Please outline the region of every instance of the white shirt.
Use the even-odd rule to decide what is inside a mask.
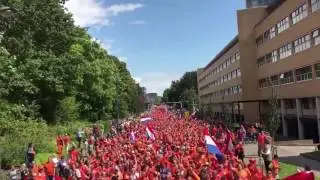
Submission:
[[[75,170],[76,176],[77,178],[81,178],[81,173],[79,169],[77,169]]]

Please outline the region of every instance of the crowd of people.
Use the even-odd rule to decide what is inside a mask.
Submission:
[[[111,136],[105,136],[101,132],[97,125],[86,131],[78,130],[76,137],[77,143],[72,143],[69,135],[57,136],[57,155],[49,157],[48,162],[42,165],[38,165],[34,163],[35,150],[31,143],[29,150],[33,158],[28,159],[22,179],[47,180],[149,180],[157,179],[168,180],[172,179],[209,180],[213,179],[220,180],[230,180],[234,179],[245,180],[273,180],[278,178],[280,168],[277,156],[272,157],[268,147],[269,141],[265,134],[261,132],[256,134],[259,148],[259,154],[264,157],[266,168],[258,167],[255,159],[249,159],[247,164],[244,160],[245,154],[243,144],[245,131],[243,125],[236,131],[229,130],[223,123],[208,123],[204,121],[200,121],[193,117],[186,119],[176,116],[168,111],[165,106],[156,107],[149,115],[151,120],[144,122],[131,122],[124,125],[122,130]],[[204,135],[212,138],[221,153],[209,153]],[[68,154],[63,156],[64,149]]]

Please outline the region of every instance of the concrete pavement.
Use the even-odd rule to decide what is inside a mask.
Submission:
[[[302,168],[306,164],[310,166],[314,172],[316,176],[320,176],[320,162],[306,158],[300,155],[302,153],[310,152],[314,151],[314,147],[308,146],[278,146],[277,151],[278,156],[280,157],[280,161],[284,163],[290,164],[298,166],[298,168]],[[256,157],[257,162],[259,162],[259,160],[257,157],[257,145],[255,144],[248,144],[244,146],[246,156],[249,156]],[[264,166],[262,160],[261,165],[262,166]]]

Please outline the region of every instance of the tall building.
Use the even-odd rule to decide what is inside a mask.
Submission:
[[[264,121],[268,105],[268,101],[274,93],[279,101],[279,109],[281,112],[281,126],[280,131],[283,135],[302,139],[320,138],[320,65],[320,0],[283,0],[269,6],[264,6],[253,8],[249,8],[237,11],[238,31],[238,35],[231,40],[204,68],[198,70],[198,85],[200,102],[204,108],[212,110],[216,116],[224,114],[231,114],[233,121],[245,120],[250,123]]]
[[[246,7],[248,8],[252,8],[262,6],[269,6],[277,2],[277,1],[281,1],[279,0],[246,0]]]
[[[146,99],[147,99],[147,103],[151,105],[155,105],[157,102],[157,93],[148,93]]]

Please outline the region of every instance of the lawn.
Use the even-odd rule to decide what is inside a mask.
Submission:
[[[280,168],[281,166],[280,173],[280,177],[281,179],[294,174],[297,172],[297,167],[294,165],[282,163],[280,163]]]
[[[280,179],[281,179],[294,174],[297,173],[297,166],[289,164],[281,163],[280,164],[281,169],[280,172]],[[316,177],[316,180],[320,180],[320,177]]]

